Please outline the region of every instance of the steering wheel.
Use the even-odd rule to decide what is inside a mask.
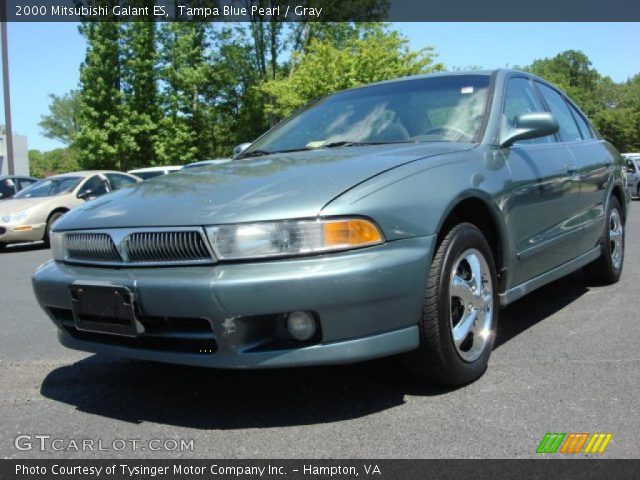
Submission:
[[[455,141],[465,139],[470,141],[473,137],[469,134],[457,128],[453,127],[443,126],[434,127],[427,130],[421,135],[426,135],[439,134],[444,137],[447,132],[452,132],[457,135],[452,139]]]

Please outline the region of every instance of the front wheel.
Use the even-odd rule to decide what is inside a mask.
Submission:
[[[615,196],[610,199],[606,214],[606,219],[601,240],[602,254],[599,258],[585,267],[583,271],[590,283],[601,284],[612,284],[618,282],[622,272],[624,259],[625,233],[621,205]]]
[[[47,222],[43,239],[45,246],[49,247],[50,245],[50,235],[51,229],[56,220],[62,216],[65,212],[56,212],[52,214],[51,214]]]
[[[406,355],[405,359],[410,370],[422,379],[451,386],[460,386],[472,382],[482,375],[486,369],[493,346],[499,311],[496,270],[492,252],[481,231],[474,225],[462,222],[450,230],[437,248],[430,268],[420,321],[420,348]]]

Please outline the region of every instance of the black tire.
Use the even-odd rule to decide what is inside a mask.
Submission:
[[[43,240],[46,247],[50,247],[50,231],[52,226],[57,219],[62,216],[65,212],[61,212],[59,211],[51,214],[48,219]]]
[[[0,252],[6,249],[7,244],[3,243],[0,243]]]
[[[640,180],[637,185],[637,197],[640,198]]]
[[[606,285],[615,283],[619,281],[622,271],[624,263],[624,252],[625,240],[624,219],[619,201],[616,197],[611,197],[608,203],[605,219],[601,242],[602,250],[601,256],[596,260],[584,267],[583,271],[589,283],[599,285]],[[616,242],[612,241],[611,232],[613,231],[612,224],[616,215],[619,220],[621,232],[620,235],[620,243],[615,247]],[[615,261],[614,254],[615,248],[620,248],[619,252],[620,256],[619,262]]]
[[[405,355],[404,359],[410,372],[422,381],[457,387],[473,382],[485,372],[493,346],[499,311],[497,278],[495,264],[491,250],[481,231],[471,223],[461,223],[451,229],[438,246],[430,267],[419,327],[420,331],[420,348]],[[461,256],[468,251],[477,251],[484,257],[491,281],[491,298],[487,303],[492,309],[490,317],[487,337],[482,337],[482,349],[478,352],[479,356],[471,361],[463,359],[453,339],[454,300],[451,299],[450,286],[454,267],[458,273]]]

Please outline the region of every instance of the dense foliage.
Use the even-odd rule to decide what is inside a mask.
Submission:
[[[35,177],[46,177],[54,174],[66,172],[77,171],[81,169],[78,160],[79,156],[77,150],[73,148],[60,148],[45,152],[33,149],[28,151],[30,174]]]
[[[622,152],[631,151],[640,151],[640,73],[622,83],[615,83],[609,77],[603,76],[593,68],[591,62],[585,54],[579,51],[570,50],[561,53],[552,58],[537,60],[524,69],[544,78],[562,88],[592,120],[602,136],[608,140]]]
[[[79,28],[87,42],[86,58],[80,67],[80,88],[62,96],[51,96],[50,112],[40,124],[45,135],[69,145],[70,153],[62,162],[59,150],[45,154],[34,152],[32,174],[78,168],[112,168],[124,170],[151,165],[181,164],[196,160],[230,155],[234,145],[254,139],[296,109],[318,96],[374,81],[445,69],[431,46],[412,52],[405,37],[383,23],[275,23],[256,18],[250,23],[236,25],[192,22],[154,23],[86,22]],[[640,74],[620,84],[596,71],[582,52],[566,51],[552,58],[540,59],[523,68],[547,79],[565,90],[592,120],[603,135],[622,151],[640,150]],[[359,0],[372,7],[381,0]],[[154,0],[135,0],[143,5]]]

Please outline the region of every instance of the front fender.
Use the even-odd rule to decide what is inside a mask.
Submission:
[[[425,159],[397,168],[373,178],[349,190],[325,206],[321,215],[332,216],[363,215],[376,220],[388,241],[438,234],[449,215],[460,202],[472,198],[481,200],[487,207],[498,230],[504,253],[502,264],[507,267],[506,261],[510,245],[505,222],[505,212],[511,175],[503,157],[493,149],[480,147],[469,151],[453,153]]]

